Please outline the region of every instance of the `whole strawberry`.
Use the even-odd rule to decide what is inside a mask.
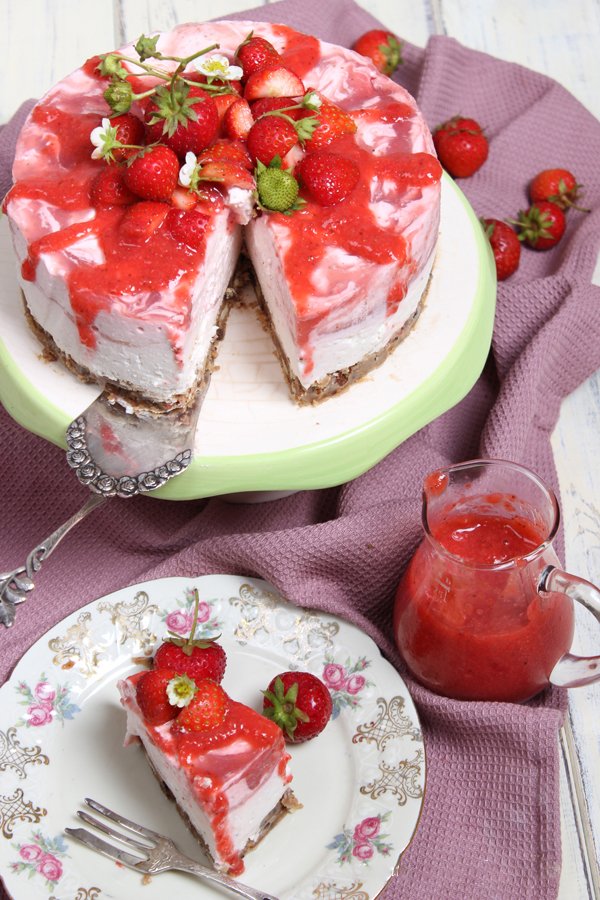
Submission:
[[[175,718],[179,711],[176,705],[171,703],[167,692],[168,685],[178,676],[175,671],[165,668],[157,668],[144,673],[136,683],[136,698],[142,714],[149,723],[156,726],[160,725]]]
[[[198,679],[195,686],[196,690],[192,700],[179,711],[173,727],[175,731],[187,733],[192,732],[204,732],[212,730],[222,724],[228,710],[230,703],[229,697],[220,685],[209,679]]]
[[[282,730],[287,740],[292,743],[299,743],[315,738],[326,726],[332,714],[332,702],[330,692],[320,679],[310,673],[289,671],[276,676],[263,693],[263,714],[275,722]]]
[[[104,208],[114,206],[126,206],[138,200],[125,184],[125,171],[122,167],[115,165],[105,165],[94,178],[90,186],[90,200],[93,207]]]
[[[324,206],[333,205],[342,201],[351,193],[358,183],[360,176],[360,171],[354,160],[324,150],[306,155],[297,166],[295,172],[307,194],[318,203]]]
[[[437,127],[433,134],[434,143],[438,157],[443,167],[454,177],[470,177],[481,167],[488,157],[489,145],[481,127],[475,119],[456,116]]]
[[[510,220],[519,228],[519,239],[535,250],[545,250],[553,248],[561,239],[565,231],[566,223],[564,212],[556,204],[546,201],[539,201],[532,205],[526,210],[519,213],[517,220]]]
[[[529,186],[529,196],[532,203],[540,201],[548,201],[553,203],[565,210],[571,207],[583,212],[587,212],[591,210],[578,206],[576,202],[582,194],[582,185],[578,184],[574,175],[568,170],[559,168],[540,171],[532,180]]]
[[[299,185],[294,176],[288,170],[282,169],[279,162],[275,161],[268,167],[258,160],[255,172],[256,181],[259,203],[265,209],[290,214],[304,205],[305,201],[298,197]]]
[[[517,235],[513,229],[503,221],[492,218],[482,219],[482,224],[491,246],[494,256],[498,280],[504,280],[509,277],[517,270],[520,260],[521,244]]]
[[[201,88],[183,83],[177,83],[173,90],[165,88],[159,88],[146,109],[146,134],[148,143],[159,141],[169,147],[183,160],[187,152],[199,153],[215,140],[220,124],[219,112],[215,103],[208,93]]]
[[[268,166],[275,156],[282,159],[294,145],[298,143],[298,135],[293,124],[284,118],[266,115],[256,121],[250,130],[247,139],[247,148],[252,157]]]
[[[177,186],[180,166],[178,158],[175,152],[165,145],[158,144],[140,152],[128,165],[125,175],[125,183],[129,190],[141,198],[149,200],[169,200]]]
[[[203,679],[210,679],[218,684],[222,681],[226,666],[226,653],[222,646],[210,639],[194,639],[195,631],[197,624],[199,600],[198,590],[194,589],[194,614],[189,638],[183,638],[171,632],[171,637],[161,644],[154,656],[154,668],[169,668],[179,675],[184,674],[195,681]]]
[[[244,72],[244,78],[246,79],[251,75],[268,67],[277,65],[281,63],[281,59],[280,55],[276,49],[270,42],[263,38],[256,36],[251,32],[242,43],[238,47],[235,54],[237,62],[241,65]]]
[[[370,58],[379,71],[389,76],[396,70],[399,64],[403,62],[401,55],[401,44],[398,38],[391,32],[379,29],[375,29],[367,32],[359,37],[352,47],[354,51],[366,57]]]

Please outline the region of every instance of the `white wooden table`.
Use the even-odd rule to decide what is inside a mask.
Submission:
[[[361,0],[364,6],[400,37],[423,47],[431,34],[448,34],[466,45],[543,72],[558,80],[600,119],[600,0],[422,0]],[[8,119],[24,99],[38,96],[91,55],[117,47],[144,32],[169,29],[179,22],[213,18],[248,8],[259,0],[124,0],[4,0],[0,5],[0,67],[3,90],[0,94],[0,122]],[[600,898],[598,851],[600,840],[600,685],[570,692],[570,719],[563,737],[563,874],[560,891],[561,900]],[[552,440],[560,480],[566,537],[566,563],[568,569],[600,584],[600,402],[600,372],[596,374],[565,400]],[[589,617],[578,628],[578,650],[590,656],[600,643],[600,631],[588,628]],[[594,280],[600,284],[600,264]]]

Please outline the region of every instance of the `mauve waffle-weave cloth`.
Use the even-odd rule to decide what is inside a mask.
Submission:
[[[570,210],[566,235],[556,250],[542,254],[524,249],[519,271],[499,288],[492,351],[480,380],[461,403],[412,437],[367,473],[348,484],[256,505],[229,503],[219,499],[179,503],[140,498],[112,502],[77,527],[38,576],[35,592],[11,629],[0,636],[0,680],[6,679],[17,660],[48,628],[81,605],[107,592],[153,577],[229,572],[265,578],[297,605],[315,607],[350,620],[374,638],[385,655],[402,670],[391,639],[392,599],[401,573],[420,537],[421,487],[424,475],[437,467],[481,455],[515,460],[531,467],[557,489],[550,439],[562,399],[600,366],[600,290],[590,283],[600,243],[600,123],[557,83],[544,76],[466,48],[446,37],[432,37],[425,50],[404,44],[404,63],[394,77],[414,94],[431,128],[458,112],[480,119],[490,140],[490,159],[473,177],[459,181],[478,215],[508,218],[526,205],[526,185],[536,171],[559,165],[572,169],[585,187],[589,215]],[[558,735],[566,704],[565,693],[552,689],[526,705],[454,702],[429,693],[404,674],[423,722],[428,762],[427,785],[420,827],[383,895],[386,900],[484,900],[545,900],[556,896],[561,868]],[[1,569],[23,563],[32,546],[80,507],[84,498],[61,450],[22,429],[2,411],[0,420],[3,472],[0,489],[2,516]],[[232,17],[280,22],[346,46],[379,22],[350,0],[282,0]],[[0,192],[9,186],[14,140],[28,106],[0,131]]]

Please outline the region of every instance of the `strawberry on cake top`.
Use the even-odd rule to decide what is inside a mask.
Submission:
[[[295,401],[314,402],[337,392],[381,362],[408,332],[422,309],[438,236],[441,171],[430,134],[412,97],[358,54],[279,25],[227,21],[182,26],[93,59],[53,88],[34,108],[20,135],[13,172],[15,183],[4,204],[10,222],[29,322],[44,342],[81,376],[117,386],[160,408],[188,402],[199,385],[206,386],[228,308],[224,301],[243,243],[252,264],[261,308]]]

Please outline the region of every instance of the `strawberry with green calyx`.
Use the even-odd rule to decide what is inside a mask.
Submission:
[[[173,670],[179,675],[185,674],[197,683],[201,679],[210,679],[216,683],[220,683],[224,676],[226,664],[226,653],[222,646],[217,643],[215,639],[195,638],[198,616],[199,597],[197,589],[194,589],[194,614],[189,637],[184,638],[173,632],[169,632],[170,636],[158,649],[154,656],[154,666]]]
[[[202,88],[179,82],[169,88],[160,85],[146,110],[147,135],[149,142],[160,141],[170,147],[182,158],[188,150],[198,154],[215,140],[220,124],[218,109],[212,97]]]
[[[290,172],[281,167],[281,159],[276,156],[267,167],[259,160],[256,165],[255,174],[259,202],[259,206],[265,210],[281,212],[289,215],[305,206],[305,201],[298,197],[299,189],[298,182]]]
[[[312,739],[322,732],[331,717],[332,709],[332,700],[328,689],[320,679],[310,673],[294,671],[288,671],[276,676],[263,693],[263,714],[277,724],[282,730],[287,740],[292,743],[299,743]]]
[[[516,220],[508,220],[519,229],[518,238],[534,250],[545,250],[553,248],[560,240],[565,232],[566,220],[563,210],[553,203],[546,201],[539,201],[532,205],[526,210],[520,211]]]
[[[393,33],[380,29],[375,29],[365,33],[359,37],[352,47],[354,51],[370,59],[379,71],[390,77],[403,61],[401,53],[401,42]]]
[[[572,207],[578,211],[587,213],[591,211],[576,204],[581,195],[583,186],[577,183],[575,176],[568,170],[559,168],[540,171],[532,180],[529,186],[529,196],[532,203],[540,201],[550,201],[564,210]]]

